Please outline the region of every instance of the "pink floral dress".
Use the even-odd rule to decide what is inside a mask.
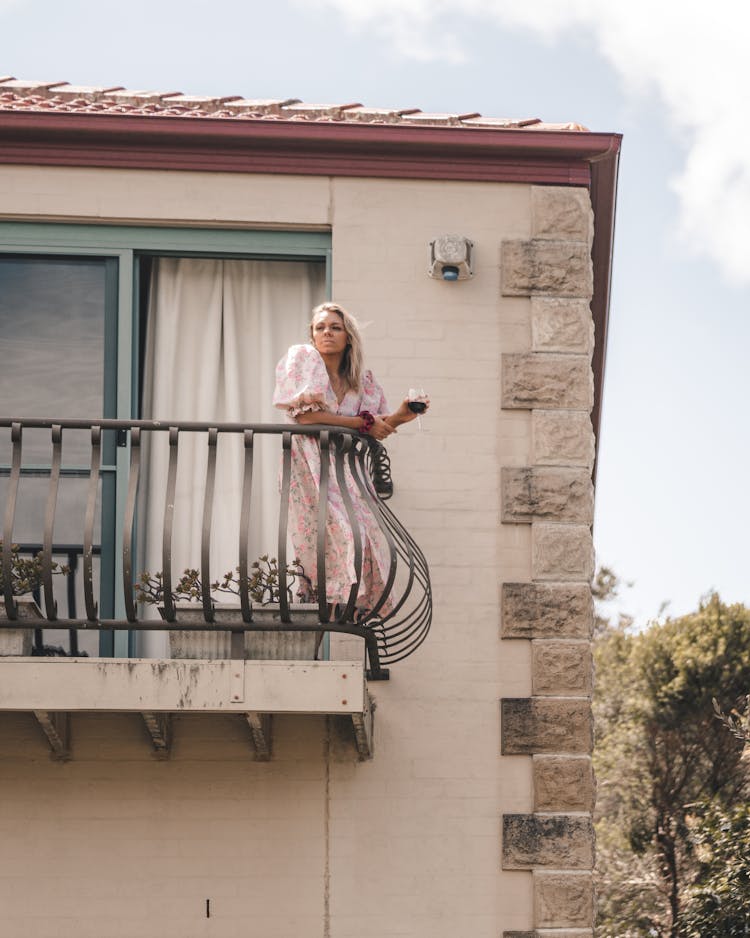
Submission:
[[[352,417],[365,410],[375,415],[388,413],[384,392],[369,370],[364,371],[360,393],[349,391],[339,403],[329,381],[324,361],[312,345],[294,345],[277,365],[273,404],[285,412],[291,423],[302,413],[323,410]],[[289,528],[294,552],[315,586],[317,579],[316,546],[317,538],[317,518],[321,461],[319,443],[314,437],[295,435],[292,445]],[[326,543],[326,576],[328,601],[334,603],[348,602],[352,584],[356,582],[353,535],[332,460],[329,474]],[[362,610],[372,609],[383,593],[390,563],[388,546],[376,520],[347,469],[347,485],[362,538],[363,567],[356,606]]]

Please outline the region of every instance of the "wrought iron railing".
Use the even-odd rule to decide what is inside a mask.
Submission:
[[[23,618],[23,627],[39,629],[162,631],[230,631],[232,655],[244,656],[244,633],[275,630],[344,633],[363,638],[373,679],[388,677],[386,666],[409,656],[424,640],[431,624],[432,602],[428,567],[420,548],[384,500],[392,493],[388,455],[380,442],[354,432],[317,426],[186,422],[0,418],[0,427],[10,439],[11,458],[7,471],[7,490],[2,537],[0,628],[19,627],[12,578],[12,546],[20,480],[24,472],[24,430],[49,430],[50,459],[41,474],[49,477],[40,543],[42,618]],[[86,618],[60,618],[53,594],[54,531],[61,475],[63,435],[69,431],[87,431],[90,466],[83,476],[88,479],[82,545],[82,589]],[[203,435],[206,448],[206,471],[202,496],[202,529],[200,539],[200,621],[182,621],[173,597],[173,549],[175,496],[182,434]],[[281,475],[276,553],[278,558],[278,622],[272,626],[253,617],[249,545],[254,523],[252,503],[255,439],[270,436],[280,441]],[[293,440],[298,435],[315,437],[321,453],[318,503],[315,511],[317,572],[314,593],[318,615],[301,617],[295,612],[287,570]],[[219,438],[230,436],[241,438],[242,484],[237,555],[239,615],[236,622],[216,624],[211,584],[212,525],[216,499],[216,463]],[[136,596],[139,574],[134,565],[138,494],[144,471],[144,440],[166,434],[169,443],[163,518],[138,518],[139,524],[160,525],[164,622],[144,618]],[[103,435],[109,433],[112,446],[128,448],[125,501],[119,526],[120,585],[123,617],[101,618],[95,591],[93,558],[98,546],[95,520],[102,472]],[[335,474],[353,541],[355,580],[347,597],[332,603],[326,581],[326,524],[331,473]],[[357,600],[366,557],[354,503],[364,504],[377,525],[387,556],[387,573],[382,591],[368,609],[358,608]]]
[[[83,544],[53,543],[51,550],[52,560],[62,561],[67,570],[65,577],[65,602],[67,609],[67,619],[75,620],[77,616],[77,601],[76,580],[83,551]],[[64,648],[45,646],[44,641],[43,629],[35,628],[33,655],[44,656],[51,654],[65,654]],[[31,559],[41,555],[43,548],[42,543],[21,543],[14,545],[20,557]],[[87,655],[87,652],[79,652],[77,629],[69,629],[69,655],[76,656],[80,654]],[[30,592],[37,605],[41,600],[41,584],[36,582]],[[97,556],[101,551],[99,543],[92,546],[92,555]]]

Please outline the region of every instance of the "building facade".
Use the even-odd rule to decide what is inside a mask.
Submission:
[[[7,331],[2,438],[2,495],[11,490],[13,418],[138,418],[144,374],[145,285],[156,258],[307,264],[312,271],[297,302],[329,295],[364,320],[367,361],[394,402],[418,383],[433,400],[421,433],[412,423],[388,443],[395,494],[389,504],[427,559],[432,591],[432,629],[414,653],[390,666],[389,680],[365,681],[360,638],[333,634],[321,665],[246,660],[235,702],[231,658],[168,671],[125,628],[88,647],[89,657],[0,657],[0,892],[5,934],[12,936],[258,936],[587,938],[593,934],[592,611],[594,468],[604,364],[619,136],[529,122],[178,96],[0,81],[0,263],[60,265],[59,295],[74,273],[98,265],[100,338],[80,342],[82,369],[93,356],[101,413],[75,412],[87,391],[54,352],[55,332]],[[42,542],[51,463],[40,468],[4,529],[6,540]],[[127,487],[115,473],[132,450],[132,440],[111,458],[114,482],[101,482],[99,536],[122,545]],[[471,277],[453,282],[429,274],[431,242],[455,233],[471,242]],[[172,366],[194,385],[205,344],[201,339]],[[120,619],[101,561],[96,601]],[[262,350],[269,321],[239,340]],[[124,569],[113,561],[113,597]],[[39,375],[17,363],[44,362]]]

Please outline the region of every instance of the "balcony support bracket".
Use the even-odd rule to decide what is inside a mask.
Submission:
[[[68,712],[52,712],[44,710],[33,710],[34,714],[48,741],[54,758],[60,761],[68,761],[70,757],[70,721]]]
[[[360,761],[366,761],[373,758],[374,750],[374,703],[371,696],[367,693],[365,708],[362,713],[353,713],[352,718],[357,749]]]
[[[242,703],[245,699],[245,671],[244,662],[233,657],[231,661],[230,684],[230,699],[233,704]],[[232,633],[233,640],[236,633]],[[241,639],[243,633],[239,633]]]
[[[366,672],[366,677],[368,681],[386,681],[390,680],[390,670],[387,668],[376,667],[378,668],[369,668]]]
[[[269,761],[271,756],[271,716],[253,711],[249,711],[245,713],[246,720],[249,726],[258,761]]]
[[[144,711],[142,715],[145,725],[149,733],[153,747],[154,754],[161,758],[166,758],[170,753],[172,734],[171,715],[167,713],[162,713],[150,711]]]

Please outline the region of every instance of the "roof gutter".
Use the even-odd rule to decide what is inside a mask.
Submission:
[[[598,464],[598,446],[602,415],[602,404],[606,359],[615,225],[620,143],[619,138],[608,154],[591,163],[591,178],[590,195],[594,216],[594,238],[592,248],[593,281],[594,285],[591,307],[595,331],[595,337],[592,361],[595,383],[594,405],[591,416],[596,442],[596,457],[593,469],[593,478],[595,483]]]
[[[0,111],[0,163],[93,166],[182,170],[467,179],[481,181],[525,181],[587,185],[589,180],[588,164],[610,152],[613,134],[487,128],[470,126],[448,127],[418,127],[390,124],[263,119],[230,119]]]

